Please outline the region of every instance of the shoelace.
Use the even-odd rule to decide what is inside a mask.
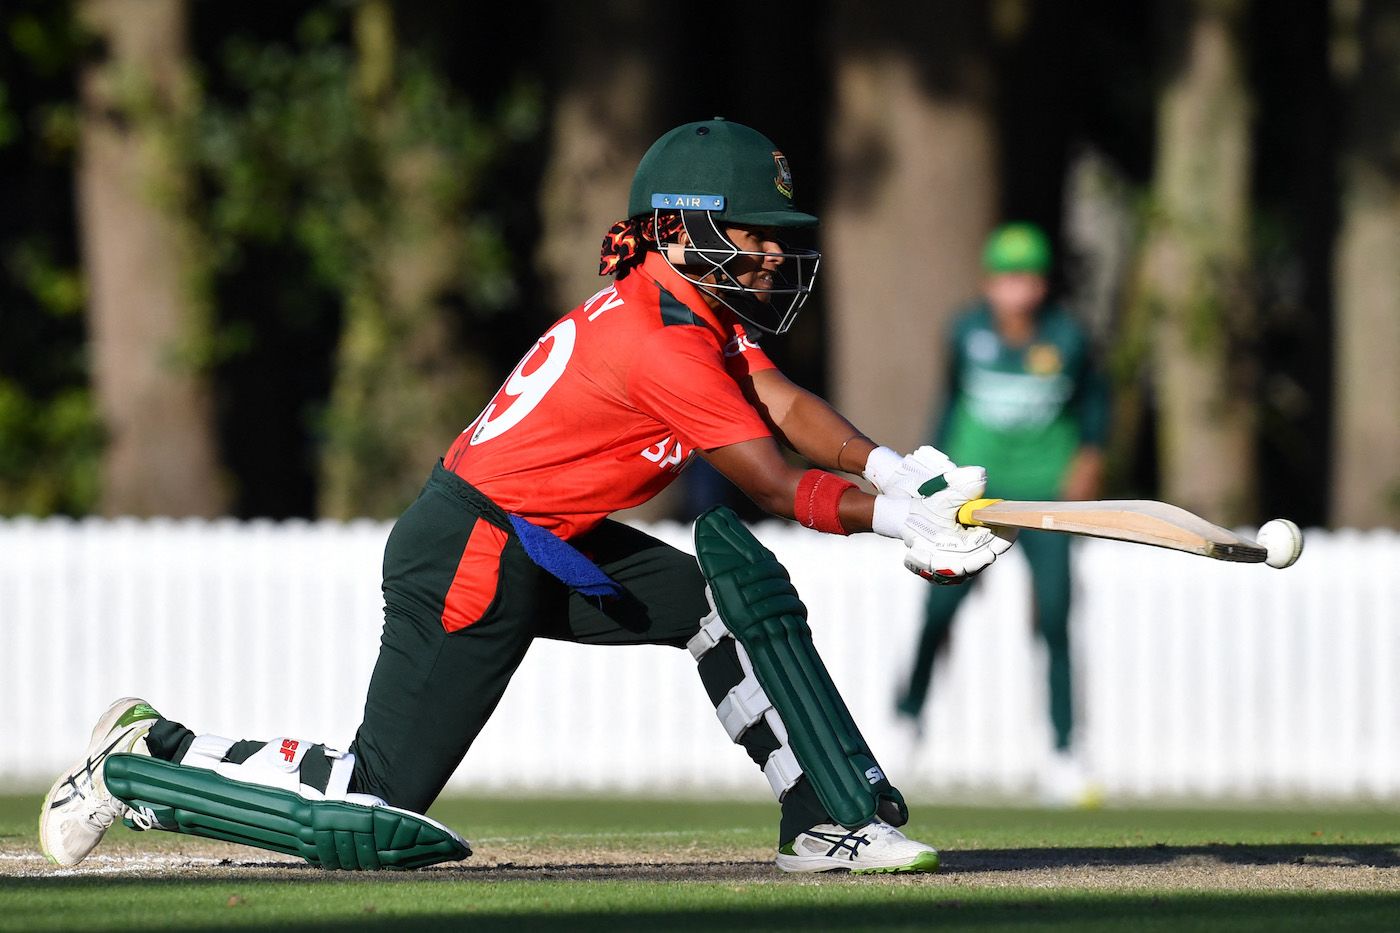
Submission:
[[[113,799],[109,799],[98,803],[91,812],[86,815],[85,819],[92,828],[100,832],[104,832],[111,827],[115,820],[124,815],[129,807]]]
[[[144,807],[132,808],[130,811],[130,818],[135,827],[140,830],[149,830],[157,826],[158,822],[152,809]]]

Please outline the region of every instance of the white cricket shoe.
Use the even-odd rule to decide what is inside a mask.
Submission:
[[[115,701],[97,722],[84,758],[60,776],[46,795],[41,813],[39,834],[42,852],[52,862],[66,867],[78,864],[95,848],[114,821],[125,814],[128,807],[109,793],[103,780],[103,767],[109,754],[130,752],[147,753],[143,739],[160,714],[142,699],[126,697]]]
[[[1102,793],[1097,784],[1091,780],[1079,757],[1069,750],[1056,750],[1049,757],[1037,778],[1037,791],[1040,803],[1045,807],[1092,809],[1102,805]]]
[[[882,821],[876,820],[853,831],[836,824],[820,824],[800,834],[791,842],[781,847],[776,860],[778,868],[787,872],[818,872],[843,869],[855,874],[876,873],[935,872],[939,864],[939,855],[932,847],[908,838],[896,828]]]
[[[901,783],[916,783],[923,779],[925,769],[921,760],[925,748],[924,737],[924,728],[921,719],[897,711],[893,728],[894,738],[889,757],[896,765],[901,776]]]

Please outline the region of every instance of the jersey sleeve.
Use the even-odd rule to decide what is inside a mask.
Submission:
[[[726,356],[702,328],[689,326],[672,326],[661,329],[648,338],[626,380],[629,400],[640,410],[676,431],[681,442],[692,449],[709,450],[772,435],[770,430],[751,403],[744,396]]]
[[[760,347],[757,341],[748,337],[742,326],[735,323],[734,328],[734,337],[726,344],[724,352],[725,367],[736,380],[745,378],[761,371],[778,368]]]

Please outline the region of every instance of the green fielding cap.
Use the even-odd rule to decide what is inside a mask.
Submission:
[[[628,205],[628,217],[650,214],[655,207],[670,209],[676,207],[709,210],[721,221],[759,226],[808,227],[818,224],[818,217],[794,210],[792,176],[785,157],[767,137],[745,125],[717,119],[686,124],[668,132],[655,142],[641,159],[632,183]]]
[[[1051,250],[1048,238],[1041,228],[1034,224],[1025,222],[1014,222],[998,227],[987,240],[983,253],[983,265],[986,271],[996,273],[1030,272],[1040,274],[1048,273],[1051,265]]]

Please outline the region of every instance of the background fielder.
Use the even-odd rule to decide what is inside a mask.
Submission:
[[[1087,332],[1064,305],[1048,299],[1051,250],[1047,235],[1034,224],[1019,222],[1002,225],[989,236],[983,252],[984,293],[956,316],[949,337],[947,388],[931,441],[955,459],[985,464],[992,478],[989,496],[1025,500],[1078,500],[1098,498],[1102,490],[1103,451],[1108,419],[1107,387],[1095,362]],[[1027,530],[1018,538],[1031,572],[1034,623],[1048,650],[1048,698],[1055,753],[1040,773],[1041,796],[1049,804],[1089,803],[1094,795],[1073,747],[1073,690],[1069,630],[1072,590],[1070,536]],[[947,640],[956,612],[970,588],[935,588],[928,593],[922,632],[895,709],[917,737],[932,678],[935,656]]]

